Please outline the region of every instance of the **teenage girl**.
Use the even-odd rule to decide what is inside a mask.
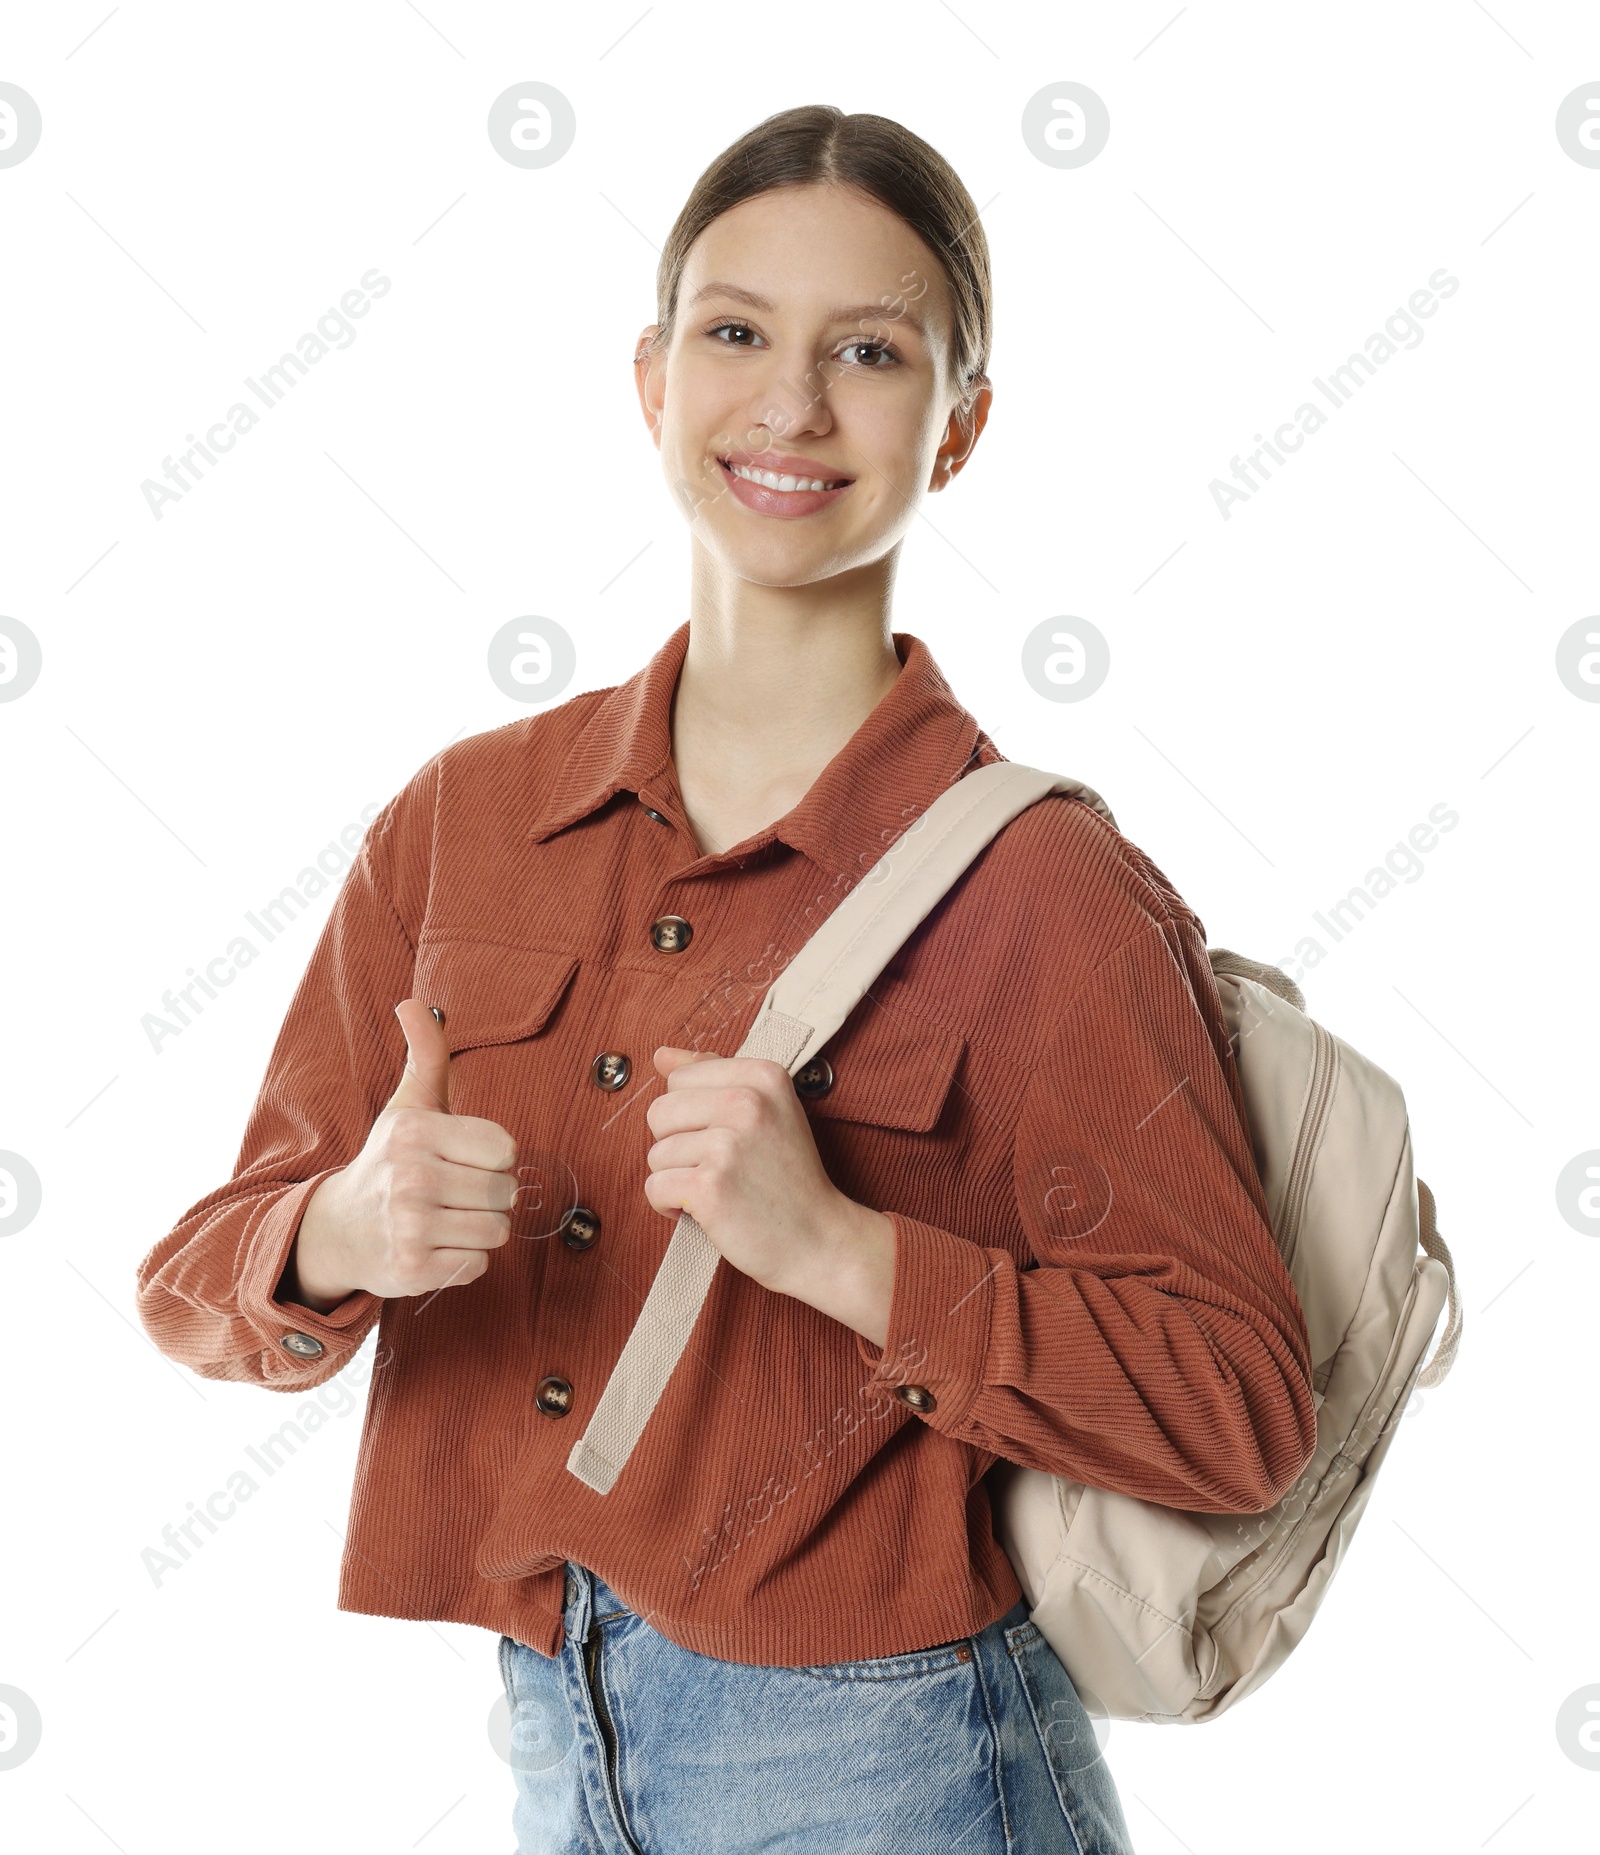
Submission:
[[[993,1526],[984,1473],[1001,1459],[1203,1512],[1264,1510],[1297,1479],[1316,1437],[1303,1320],[1268,1227],[1201,925],[1150,860],[1082,802],[1052,798],[1013,819],[925,920],[822,1053],[798,1071],[735,1054],[771,980],[908,824],[967,771],[1001,757],[913,633],[890,628],[900,545],[971,460],[991,403],[988,248],[968,191],[936,151],[892,120],[815,105],[769,117],[702,174],[670,233],[633,365],[643,419],[692,535],[687,617],[635,677],[446,748],[373,822],[285,1021],[233,1180],[193,1208],[140,1269],[140,1311],[158,1344],[199,1371],[297,1393],[329,1377],[382,1321],[339,1597],[345,1609],[472,1622],[496,1632],[511,1718],[518,1851],[1128,1854],[1129,1833],[1084,1700],[1037,1629]],[[600,1495],[568,1467],[683,1210],[721,1255],[691,1346],[614,1488]]]

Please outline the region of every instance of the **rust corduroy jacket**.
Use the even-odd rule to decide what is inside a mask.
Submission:
[[[379,1322],[338,1602],[349,1611],[474,1623],[555,1655],[561,1644],[564,1559],[592,1567],[662,1633],[694,1651],[746,1663],[799,1666],[909,1651],[980,1631],[1022,1595],[992,1524],[983,1473],[999,1457],[1180,1508],[1248,1512],[1275,1504],[1310,1458],[1316,1431],[1304,1317],[1271,1235],[1201,924],[1148,857],[1080,801],[1048,797],[1007,825],[927,918],[825,1049],[834,1080],[805,1105],[825,1167],[843,1192],[890,1215],[897,1245],[885,1347],[721,1263],[701,1325],[724,1337],[714,1358],[693,1343],[615,1490],[602,1498],[564,1467],[637,1315],[674,1225],[643,1196],[657,1043],[735,1053],[770,981],[888,844],[953,780],[1003,755],[955,697],[923,642],[896,631],[901,675],[793,811],[724,853],[700,855],[685,820],[671,757],[670,704],[690,634],[685,622],[632,679],[467,739],[437,754],[372,822],[275,1041],[232,1178],[190,1208],[138,1268],[138,1312],[157,1346],[201,1375],[304,1394],[337,1372]],[[442,1008],[453,1054],[450,1111],[493,1118],[514,1135],[524,1193],[484,1277],[424,1298],[353,1295],[325,1316],[275,1298],[303,1207],[319,1181],[354,1158],[404,1066],[395,1002],[411,994]],[[535,1387],[553,1376],[573,1388],[565,1414],[541,1410]],[[919,1411],[892,1393],[912,1379],[933,1395]],[[681,916],[690,933],[651,933],[662,916]]]

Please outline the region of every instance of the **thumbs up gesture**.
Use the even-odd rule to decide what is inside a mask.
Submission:
[[[446,1033],[422,1001],[408,998],[394,1008],[406,1038],[407,1060],[397,1088],[376,1118],[361,1152],[350,1164],[326,1178],[308,1200],[276,1298],[326,1313],[355,1291],[388,1297],[417,1295],[472,1281],[486,1272],[489,1251],[507,1242],[517,1189],[515,1141],[508,1131],[489,1119],[451,1114],[448,1104],[451,1057]]]

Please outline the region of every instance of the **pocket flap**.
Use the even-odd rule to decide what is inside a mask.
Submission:
[[[938,1121],[967,1040],[960,1031],[866,998],[818,1054],[830,1062],[834,1080],[826,1093],[804,1101],[808,1112],[820,1118],[868,1123],[917,1132],[929,1132]]]
[[[444,1013],[444,1028],[451,1053],[532,1036],[542,1029],[566,991],[580,962],[574,953],[457,938],[428,941],[418,947],[413,981],[413,995]]]

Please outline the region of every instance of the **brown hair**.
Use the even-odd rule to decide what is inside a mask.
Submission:
[[[987,242],[971,197],[953,168],[932,146],[892,119],[869,113],[847,114],[831,105],[794,106],[767,117],[724,150],[699,176],[668,237],[657,272],[657,334],[650,347],[663,347],[670,337],[682,273],[691,246],[711,222],[743,201],[776,188],[820,182],[855,186],[897,215],[937,254],[949,285],[953,317],[953,369],[962,400],[969,403],[986,376],[992,325],[991,275]]]

